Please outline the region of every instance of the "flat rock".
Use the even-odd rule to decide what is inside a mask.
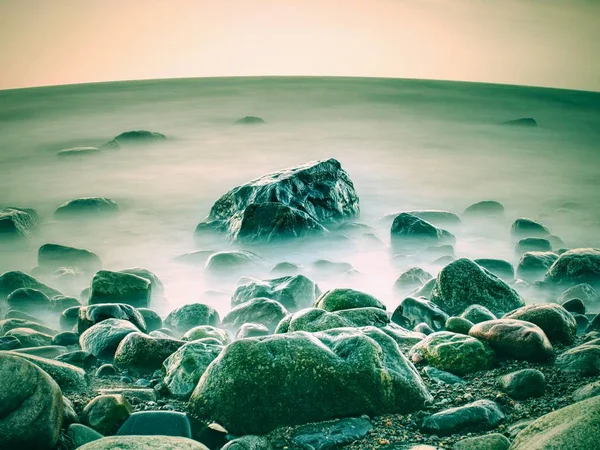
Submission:
[[[505,416],[496,403],[489,400],[478,400],[476,401],[459,407],[453,408],[436,413],[428,417],[423,423],[422,428],[424,432],[435,434],[439,436],[444,436],[456,433],[463,433],[469,431],[477,431],[490,430],[498,426],[505,418]]]
[[[118,204],[109,198],[89,197],[84,197],[68,201],[57,208],[54,213],[54,216],[59,219],[63,219],[81,216],[96,216],[111,215],[117,213],[119,210]]]

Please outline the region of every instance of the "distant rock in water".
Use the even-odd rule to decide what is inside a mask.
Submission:
[[[486,201],[481,201],[467,207],[464,212],[464,215],[470,217],[503,217],[505,212],[504,206],[500,203],[496,201],[488,200]]]
[[[454,213],[441,210],[416,210],[412,211],[402,211],[406,213],[410,214],[437,226],[459,226],[461,222],[460,218]],[[401,212],[396,213],[386,214],[382,219],[388,221],[393,221]]]
[[[402,247],[407,246],[411,247],[428,244],[438,244],[455,243],[455,238],[453,234],[443,229],[438,228],[429,222],[409,213],[401,213],[395,218],[391,228],[391,236],[394,247]]]
[[[359,200],[351,180],[335,158],[308,163],[304,165],[271,173],[237,187],[225,194],[214,204],[206,221],[197,225],[196,234],[223,232],[233,241],[258,242],[269,242],[278,237],[294,237],[326,233],[325,225],[353,218],[359,214]]]
[[[235,124],[240,125],[255,125],[266,124],[265,120],[259,117],[255,116],[245,116],[245,117],[238,119],[235,123]]]
[[[114,139],[102,145],[102,149],[117,149],[123,146],[129,146],[149,144],[166,140],[166,136],[160,133],[143,130],[136,130],[122,133],[114,138]]]
[[[551,234],[549,229],[542,224],[532,219],[526,218],[519,218],[514,221],[511,228],[511,234],[516,237],[522,238],[523,237],[543,237],[547,236]]]
[[[38,223],[39,219],[38,213],[33,209],[25,209],[10,207],[0,210],[0,237],[7,236],[12,236],[16,237],[21,236],[28,236]]]
[[[517,126],[528,127],[537,127],[538,124],[534,118],[521,118],[517,119],[504,122],[502,123],[505,125]]]
[[[38,251],[38,265],[43,268],[49,270],[54,270],[63,267],[71,267],[80,269],[84,272],[92,274],[101,269],[102,265],[100,258],[95,254],[87,250],[49,243],[41,246]]]
[[[600,286],[600,250],[591,248],[581,248],[569,250],[561,255],[548,270],[545,276],[546,281],[573,285],[581,283],[588,283],[594,286]]]
[[[83,156],[91,154],[96,154],[102,151],[99,147],[75,147],[61,150],[57,152],[57,155],[62,157],[69,156]]]
[[[72,217],[72,216],[92,214],[110,214],[118,212],[119,209],[117,203],[108,198],[92,197],[87,197],[85,198],[80,198],[69,201],[58,207],[54,213],[55,217],[60,218]]]

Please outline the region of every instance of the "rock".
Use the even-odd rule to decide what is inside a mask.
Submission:
[[[97,358],[93,355],[84,351],[79,350],[71,352],[62,354],[55,358],[55,360],[76,366],[85,370],[89,370],[97,364]]]
[[[515,250],[518,255],[528,252],[552,252],[552,246],[548,239],[542,238],[531,237],[527,237],[522,239],[518,242]]]
[[[117,372],[115,368],[112,364],[104,364],[99,367],[95,373],[96,378],[102,378],[116,376]]]
[[[573,400],[577,402],[593,397],[600,395],[600,380],[593,382],[583,386],[575,391],[572,396]]]
[[[272,450],[272,448],[268,441],[264,438],[259,436],[253,436],[247,435],[233,440],[226,444],[221,450]]]
[[[73,306],[75,307],[70,307],[61,312],[59,320],[61,328],[65,330],[72,330],[76,326],[78,321],[79,313],[80,306]]]
[[[368,326],[373,326],[379,328],[383,327],[389,324],[389,319],[386,312],[378,308],[356,308],[348,310],[342,310],[331,313],[321,309],[315,308],[307,308],[288,316],[281,321],[274,332],[278,334],[300,331],[316,332],[329,330],[335,328],[342,328],[347,327],[356,328]]]
[[[432,291],[430,300],[437,305],[448,314],[456,315],[462,313],[469,305],[478,304],[487,308],[495,314],[502,314],[525,305],[524,302],[517,292],[497,277],[471,260],[462,258],[452,262],[442,269],[439,273]]]
[[[452,448],[452,450],[508,450],[511,444],[510,440],[503,435],[498,433],[490,434],[463,439],[457,442]]]
[[[98,432],[104,435],[111,435],[115,433],[123,422],[132,414],[133,410],[131,406],[124,396],[116,394],[114,395],[101,395],[96,397],[87,404],[83,410],[82,417],[83,423]]]
[[[85,198],[80,198],[68,201],[57,208],[54,213],[54,216],[59,219],[64,219],[79,216],[84,216],[95,215],[93,216],[109,215],[117,213],[119,209],[118,205],[111,198],[87,197]]]
[[[468,320],[461,317],[452,316],[447,319],[444,327],[446,331],[467,335],[474,324]]]
[[[116,350],[123,339],[129,334],[139,331],[137,327],[130,322],[118,319],[107,319],[91,327],[81,334],[79,339],[80,345],[83,350],[92,354],[98,358],[104,360],[112,360]]]
[[[139,332],[127,334],[115,351],[114,362],[115,367],[122,369],[126,369],[130,372],[143,373],[151,373],[161,368],[164,361],[182,346],[186,342],[173,339],[155,338]]]
[[[237,120],[236,120],[235,124],[240,125],[256,125],[265,124],[266,122],[262,118],[255,116],[246,116]]]
[[[506,281],[512,281],[515,275],[515,271],[513,265],[509,262],[505,260],[499,259],[487,259],[475,259],[474,262],[487,270],[498,277]]]
[[[259,281],[260,280],[254,280],[240,286],[235,291],[231,300],[232,308],[255,298],[263,297],[278,301],[282,306],[288,310],[293,311],[312,306],[321,293],[317,284],[312,280],[303,275],[295,275],[275,279]]]
[[[600,250],[588,248],[571,249],[561,255],[548,270],[546,274],[546,281],[554,283],[574,284],[583,283],[588,283],[594,285],[600,285]]]
[[[489,320],[495,320],[496,316],[490,311],[486,308],[480,305],[474,304],[466,308],[460,316],[461,317],[475,324]]]
[[[295,430],[291,438],[292,443],[298,448],[320,450],[329,450],[336,449],[360,440],[368,434],[373,427],[370,421],[363,418],[346,418],[337,420],[333,422],[304,425]]]
[[[38,323],[42,321],[38,318],[30,314],[24,312],[17,309],[12,309],[11,307],[6,313],[4,317],[6,319],[22,319],[28,321]]]
[[[545,237],[551,234],[550,230],[540,223],[532,219],[524,218],[519,218],[512,223],[511,229],[511,233],[513,236],[521,238],[526,237]]]
[[[427,366],[423,368],[423,372],[433,381],[438,384],[446,384],[450,385],[457,384],[464,384],[465,382],[463,379],[451,373],[441,370],[435,368],[431,366]]]
[[[236,330],[246,323],[255,323],[264,325],[270,332],[274,331],[277,325],[285,316],[289,314],[287,310],[277,301],[266,298],[253,298],[253,299],[237,305],[230,311],[225,316],[222,320],[222,326],[231,329]]]
[[[443,229],[436,227],[430,223],[411,214],[405,213],[400,213],[394,220],[392,224],[391,231],[392,245],[397,249],[401,249],[405,247],[412,248],[410,247],[438,244],[455,243],[455,238],[451,233]]]
[[[124,303],[136,307],[148,307],[151,297],[151,283],[146,279],[133,274],[101,270],[96,273],[91,282],[89,305],[104,303]]]
[[[238,251],[223,251],[212,254],[207,260],[205,266],[205,271],[213,275],[220,275],[229,276],[236,275],[243,271],[249,271],[253,272],[258,271],[265,270],[266,264],[259,256],[249,251],[240,250]]]
[[[18,288],[6,297],[6,302],[9,307],[21,310],[27,312],[45,312],[49,310],[50,304],[50,300],[46,294],[39,290],[30,288]]]
[[[300,270],[300,266],[289,262],[279,262],[271,269],[270,273],[277,275],[282,276],[296,275]]]
[[[82,391],[88,389],[88,382],[83,370],[75,366],[51,359],[23,353],[9,352],[8,353],[19,357],[25,359],[38,367],[48,374],[59,386],[63,393],[74,391]]]
[[[0,320],[0,336],[3,336],[11,330],[18,328],[25,328],[34,330],[52,336],[56,335],[58,332],[50,328],[35,322],[30,321],[21,319],[14,319],[10,319]]]
[[[401,274],[396,280],[394,284],[394,290],[404,295],[414,289],[418,288],[433,278],[431,274],[422,269],[418,267],[412,267]]]
[[[179,262],[196,266],[200,266],[204,267],[207,260],[215,251],[211,250],[197,250],[199,251],[194,251],[183,254],[176,257],[174,259]]]
[[[146,308],[136,308],[143,318],[146,325],[147,332],[149,332],[160,329],[163,325],[161,317],[154,311],[150,309]]]
[[[266,336],[273,333],[265,326],[261,324],[253,323],[246,323],[240,327],[235,335],[235,339],[240,339],[252,337]]]
[[[586,329],[586,333],[588,333],[600,331],[600,314],[596,314],[590,322],[587,328]]]
[[[75,306],[79,307],[81,304],[76,298],[68,296],[59,295],[54,297],[50,298],[50,308],[51,312],[61,312],[68,308]]]
[[[504,206],[500,203],[496,201],[489,200],[485,201],[481,201],[471,205],[465,209],[464,213],[463,213],[465,217],[470,217],[474,218],[479,217],[490,218],[503,217],[505,212]]]
[[[394,311],[391,318],[393,322],[403,327],[411,328],[420,323],[426,323],[432,330],[437,331],[442,330],[449,316],[433,303],[423,298],[406,297]]]
[[[60,292],[48,286],[29,275],[19,271],[9,271],[0,275],[0,300],[4,299],[11,293],[20,288],[28,288],[35,289],[44,293],[49,297],[62,294]]]
[[[550,360],[554,355],[552,345],[541,328],[532,323],[521,320],[509,319],[497,319],[479,323],[473,326],[470,331],[469,335],[486,342],[494,349],[499,356],[535,362]]]
[[[22,346],[20,342],[16,337],[12,336],[4,336],[0,337],[0,351],[7,350],[11,350],[20,348]]]
[[[545,391],[545,378],[543,373],[535,369],[524,369],[499,377],[498,381],[498,385],[500,389],[511,397],[515,399],[523,400],[532,397],[541,397]]]
[[[206,446],[196,441],[182,437],[164,436],[110,436],[88,443],[77,450],[209,450]]]
[[[548,270],[558,258],[558,255],[552,252],[527,252],[522,255],[517,268],[517,276],[522,279],[529,281],[534,281],[542,279]]]
[[[122,273],[126,273],[138,276],[147,280],[150,282],[153,295],[162,295],[164,292],[164,287],[162,282],[154,273],[147,269],[138,267],[126,269],[119,271]]]
[[[448,211],[438,210],[415,210],[406,212],[410,214],[428,222],[436,226],[459,226],[461,223],[459,216],[454,213]],[[397,214],[392,216],[395,217]]]
[[[598,447],[598,429],[600,425],[600,397],[594,397],[589,399],[567,406],[540,417],[518,434],[511,446],[511,450],[533,450],[562,449],[593,450]]]
[[[584,304],[587,310],[598,312],[600,312],[600,294],[590,285],[586,283],[582,283],[571,287],[564,291],[558,299],[559,304],[571,299],[580,299]]]
[[[424,323],[418,323],[413,329],[414,332],[418,333],[422,333],[422,334],[427,336],[434,333],[435,332],[428,324]]]
[[[81,156],[100,153],[102,150],[97,147],[88,146],[86,147],[76,147],[59,150],[56,155],[63,157],[74,156]]]
[[[227,345],[231,340],[229,333],[225,330],[208,325],[204,325],[196,327],[189,330],[182,336],[182,340],[187,342],[194,341],[204,339],[212,339],[216,340],[222,344]]]
[[[37,224],[37,211],[29,209],[11,208],[10,207],[0,210],[0,237],[21,237],[30,235]]]
[[[428,417],[423,423],[422,429],[426,432],[442,436],[470,431],[480,431],[493,429],[506,418],[496,403],[489,400],[478,400],[469,404],[445,410],[434,414]]]
[[[157,398],[157,391],[153,389],[147,388],[116,388],[112,389],[98,389],[99,394],[104,395],[121,395],[131,402],[136,403],[143,403],[156,402]]]
[[[92,274],[101,269],[102,265],[100,258],[96,254],[84,249],[82,249],[55,244],[43,244],[38,251],[38,265],[43,269],[51,271],[63,267],[75,267],[80,269],[85,273]]]
[[[568,350],[559,355],[556,360],[556,366],[564,372],[581,376],[596,376],[600,375],[600,344],[595,344],[585,343],[583,344]]]
[[[491,369],[495,362],[495,356],[493,351],[487,344],[472,337],[461,334],[453,333],[445,331],[441,331],[429,335],[423,340],[415,345],[409,352],[409,358],[416,363],[423,362],[436,368],[458,375],[463,375],[483,370]]]
[[[218,314],[214,308],[200,303],[194,303],[185,305],[170,312],[166,319],[163,321],[164,325],[181,334],[182,334],[194,327],[204,325],[218,326],[220,319]]]
[[[350,415],[369,414],[377,415],[392,412],[406,413],[420,409],[431,398],[418,374],[410,362],[403,356],[394,340],[376,328],[367,328],[365,332],[345,329],[313,334],[300,332],[234,341],[224,349],[208,368],[193,393],[189,403],[190,413],[198,419],[214,421],[223,425],[230,432],[236,434],[262,434],[280,426],[327,420]],[[244,380],[242,384],[230,380]],[[246,414],[250,408],[254,414]],[[246,367],[254,367],[251,372]]]
[[[57,444],[63,420],[63,402],[61,390],[56,383],[48,374],[24,359],[7,353],[0,353],[0,448],[13,449],[44,449],[51,450]]]
[[[566,309],[559,305],[551,303],[546,304],[530,305],[515,310],[505,315],[504,319],[517,319],[533,323],[542,329],[551,343],[573,344],[577,330],[577,325],[575,319]]]
[[[385,306],[377,299],[369,294],[351,289],[343,288],[338,288],[326,292],[318,298],[315,304],[315,308],[319,308],[331,312],[356,308],[363,308],[370,307],[379,308],[385,310]]]
[[[146,328],[145,320],[142,316],[135,308],[130,305],[122,303],[101,303],[92,305],[80,307],[77,324],[78,331],[80,334],[94,325],[108,319],[118,319],[130,322],[137,327],[140,331],[145,332]]]
[[[91,428],[78,423],[74,423],[69,426],[67,433],[69,439],[72,443],[72,448],[76,449],[86,444],[103,438],[104,436]]]
[[[16,353],[21,353],[29,355],[32,355],[44,358],[53,359],[68,352],[69,351],[66,347],[62,346],[52,345],[46,345],[48,346],[43,346],[23,348],[18,348],[13,351]]]
[[[320,276],[334,276],[346,274],[350,271],[355,270],[351,264],[343,262],[335,262],[327,260],[322,259],[313,262],[312,266],[314,271],[319,273]]]
[[[153,143],[165,141],[167,137],[163,134],[144,130],[135,130],[121,133],[112,140],[102,145],[102,148],[117,149],[122,147],[142,145],[148,145]]]
[[[117,435],[122,436],[143,436],[141,435],[177,436],[191,438],[192,434],[190,423],[188,418],[184,413],[171,411],[140,411],[132,414],[118,430]]]
[[[505,125],[524,127],[537,127],[538,125],[535,119],[533,118],[520,118],[518,119],[510,120],[502,123]]]
[[[6,337],[14,337],[18,339],[22,347],[35,347],[46,346],[51,345],[52,340],[52,336],[27,328],[14,328],[5,334]]]
[[[586,313],[586,308],[584,303],[581,299],[577,298],[574,298],[564,301],[561,306],[567,311],[574,315],[574,314],[578,314],[582,315]]]

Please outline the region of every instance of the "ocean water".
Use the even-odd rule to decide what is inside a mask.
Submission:
[[[456,256],[502,258],[518,263],[509,231],[511,222],[519,216],[541,220],[570,247],[600,247],[600,93],[502,85],[394,79],[270,77],[162,80],[76,85],[0,91],[0,206],[36,207],[44,221],[32,237],[14,242],[0,242],[0,272],[11,270],[29,271],[35,266],[38,246],[49,242],[89,249],[99,255],[108,270],[142,266],[155,272],[166,286],[166,300],[150,305],[163,315],[179,305],[200,301],[208,303],[224,314],[229,308],[228,294],[235,290],[236,280],[217,280],[207,275],[201,266],[192,266],[173,260],[178,255],[198,249],[225,249],[221,242],[200,245],[192,238],[195,225],[206,217],[213,202],[229,189],[274,170],[329,157],[337,158],[353,180],[360,199],[361,217],[357,220],[373,227],[379,239],[363,238],[334,242],[316,249],[300,245],[277,249],[264,255],[271,266],[283,260],[301,264],[305,273],[318,281],[322,289],[347,285],[373,293],[392,308],[399,302],[391,289],[398,274],[415,262],[394,258],[389,245],[389,222],[379,220],[384,214],[417,209],[442,209],[460,214],[472,202],[491,199],[504,203],[507,217],[495,223],[466,224],[452,231],[457,235]],[[86,196],[112,197],[121,207],[120,215],[108,220],[55,221],[51,213],[66,200]],[[100,144],[127,130],[153,130],[168,135],[165,143],[70,158],[57,156],[56,152],[65,148]],[[311,263],[320,258],[352,264],[359,274],[330,277],[312,269]],[[523,117],[535,117],[538,128],[500,126],[505,121]],[[257,126],[235,126],[234,121],[249,114],[262,117],[268,124]],[[418,263],[435,274],[442,267],[425,258]],[[224,295],[206,295],[209,290],[223,291]],[[84,279],[70,294],[89,283]]]

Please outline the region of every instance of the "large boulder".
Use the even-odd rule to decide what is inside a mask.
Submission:
[[[571,249],[561,255],[548,270],[546,274],[546,280],[555,283],[573,284],[584,283],[588,283],[596,286],[600,285],[600,250],[589,248]]]
[[[178,333],[183,334],[194,327],[204,325],[218,326],[220,321],[219,315],[214,308],[200,303],[194,303],[185,305],[170,312],[167,317],[163,322],[163,325]]]
[[[431,334],[412,348],[409,353],[411,360],[416,363],[425,363],[438,369],[459,375],[463,375],[492,368],[495,362],[495,355],[493,350],[485,343],[475,338],[461,334],[443,331]]]
[[[395,217],[391,227],[391,238],[395,248],[400,249],[407,247],[448,244],[453,244],[455,241],[453,234],[430,223],[414,215],[407,213],[402,213]]]
[[[210,340],[201,340],[185,344],[167,358],[162,364],[164,375],[163,381],[173,396],[187,400],[193,391],[204,372],[209,365],[220,353],[224,346]]]
[[[265,237],[269,240],[281,233],[302,234],[307,231],[316,230],[322,233],[322,225],[350,219],[359,214],[359,201],[352,182],[337,160],[330,159],[308,163],[304,165],[272,173],[251,181],[228,192],[215,202],[205,223],[210,228],[224,231],[233,237],[237,237],[241,223],[245,221],[252,240]],[[258,205],[276,203],[283,207],[263,206],[253,206],[247,214],[245,210],[251,205]],[[263,212],[273,219],[270,223],[259,217],[257,212]],[[201,225],[196,232],[202,232],[207,228]]]
[[[303,275],[294,275],[268,280],[253,280],[238,287],[232,296],[231,303],[233,307],[237,306],[254,298],[263,297],[278,301],[284,307],[288,310],[293,311],[312,306],[321,293],[317,284],[312,280]]]
[[[425,323],[435,331],[442,330],[449,316],[433,303],[423,298],[406,297],[394,311],[391,318],[393,322],[403,327],[412,328],[421,323]]]
[[[293,425],[364,414],[407,413],[421,409],[431,398],[417,371],[401,352],[394,340],[376,328],[367,328],[363,331],[345,329],[313,334],[301,332],[235,341],[226,347],[207,369],[190,398],[189,411],[192,416],[203,421],[215,421],[234,434],[262,434],[284,425]]]
[[[121,270],[118,272],[132,274],[148,280],[151,284],[152,294],[155,295],[162,295],[164,292],[164,287],[162,282],[156,274],[147,269],[139,267],[132,268]]]
[[[496,315],[500,315],[525,305],[524,302],[517,292],[503,281],[471,260],[465,258],[461,258],[450,263],[440,271],[437,278],[431,294],[430,300],[447,313],[453,315],[461,314],[470,305],[477,304],[487,308]]]
[[[116,350],[122,340],[130,333],[138,332],[140,330],[129,321],[111,318],[99,322],[83,332],[80,336],[79,342],[82,350],[92,354],[100,359],[111,360],[114,356]]]
[[[323,309],[329,312],[358,308],[365,308],[370,307],[379,308],[384,310],[386,309],[381,301],[367,293],[347,288],[336,288],[326,292],[318,298],[314,307]]]
[[[54,380],[44,371],[22,358],[10,354],[0,353],[0,448],[11,449],[30,449],[49,450],[54,448],[58,441],[63,420],[63,400],[61,390]]]
[[[92,274],[101,269],[102,265],[100,258],[96,254],[84,249],[82,249],[55,244],[44,244],[38,250],[38,265],[43,269],[51,271],[63,267],[75,267],[86,273]]]
[[[469,331],[469,335],[486,342],[494,349],[499,356],[510,358],[536,362],[550,360],[554,355],[552,345],[545,334],[543,330],[533,323],[514,319],[497,319],[479,323],[473,326]]]
[[[130,322],[143,332],[147,332],[145,320],[139,311],[130,305],[122,303],[103,303],[80,307],[77,322],[77,330],[79,334],[96,324],[108,319],[116,319],[125,320]]]
[[[95,274],[91,282],[89,302],[90,305],[102,303],[124,303],[136,307],[147,307],[151,299],[151,282],[144,278],[130,273],[116,272],[101,270]]]
[[[536,450],[563,449],[594,450],[598,448],[598,430],[600,426],[600,397],[594,397],[548,413],[534,421],[517,435],[510,448],[512,450]]]
[[[0,238],[5,236],[12,237],[29,236],[37,224],[37,214],[35,210],[15,208],[5,208],[0,211]]]
[[[85,216],[92,215],[96,216],[113,214],[119,211],[118,205],[111,198],[87,197],[85,198],[80,198],[68,201],[57,208],[54,213],[55,217],[60,219],[81,216]]]
[[[264,325],[269,330],[273,332],[279,323],[289,312],[277,301],[266,298],[254,298],[236,306],[223,317],[222,322],[222,326],[236,330],[246,323],[256,323]]]
[[[161,368],[164,361],[182,346],[186,343],[180,340],[163,338],[157,338],[138,332],[127,334],[115,351],[114,360],[115,367],[132,372],[146,374],[151,373]]]
[[[545,252],[531,251],[523,254],[520,259],[517,269],[517,274],[519,278],[528,281],[534,281],[543,279],[547,271],[558,258],[558,255],[552,252]]]
[[[534,324],[541,328],[552,343],[573,344],[577,330],[577,324],[573,315],[560,305],[549,303],[547,304],[529,305],[515,310],[505,315],[503,318],[523,320]]]
[[[14,291],[20,288],[30,288],[38,290],[50,297],[62,295],[60,292],[48,286],[31,276],[20,271],[9,271],[0,275],[0,299],[4,299]]]
[[[369,326],[380,328],[384,327],[389,324],[390,320],[386,312],[379,308],[374,308],[357,308],[346,310],[342,310],[331,313],[321,309],[315,308],[310,308],[304,309],[286,317],[277,325],[276,333],[287,333],[297,331],[318,332],[338,328],[350,327],[355,328]]]
[[[208,450],[208,447],[194,440],[182,437],[166,436],[112,436],[102,438],[86,444],[77,450]]]

